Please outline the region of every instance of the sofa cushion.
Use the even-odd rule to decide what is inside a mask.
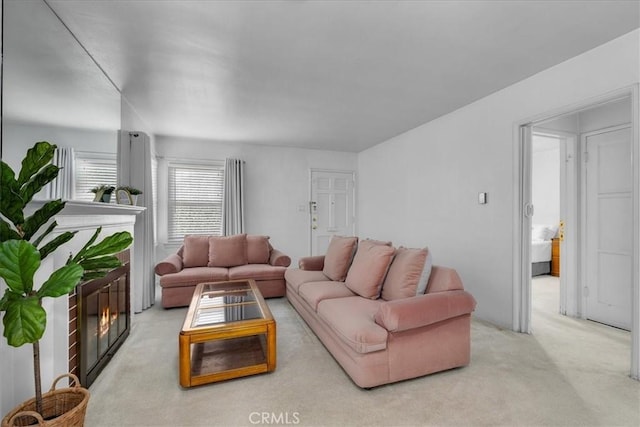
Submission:
[[[400,247],[397,251],[383,284],[381,298],[387,301],[415,296],[419,281],[424,268],[428,253],[428,249],[416,249]]]
[[[242,279],[267,280],[283,279],[287,267],[282,267],[272,266],[268,264],[247,264],[245,265],[237,266],[229,268],[229,280]]]
[[[464,288],[463,284],[456,270],[451,268],[439,266],[433,266],[431,272],[426,293],[428,294],[432,293],[459,290],[463,290]]]
[[[183,264],[185,268],[190,267],[205,267],[208,265],[209,257],[209,236],[205,235],[186,235],[184,239],[183,250]]]
[[[337,337],[355,351],[359,353],[367,353],[382,350],[386,348],[388,333],[383,327],[375,323],[374,318],[383,300],[370,300],[356,296],[351,297],[326,299],[319,302],[317,309],[318,316],[330,327]]]
[[[247,243],[247,260],[249,264],[268,264],[271,250],[269,242],[269,236],[253,235],[246,235]]]
[[[315,311],[317,310],[317,306],[320,301],[327,299],[355,296],[353,292],[347,288],[343,282],[327,281],[323,281],[319,282],[310,282],[302,284],[298,289],[299,294],[311,307]]]
[[[247,243],[246,234],[239,234],[230,236],[213,236],[209,237],[208,267],[232,267],[247,264]]]
[[[229,279],[227,268],[207,267],[192,267],[173,274],[166,274],[160,278],[160,283],[163,288],[193,286],[203,282],[207,282],[224,281]]]
[[[358,239],[355,237],[333,236],[331,240],[325,256],[324,262],[323,273],[332,280],[337,281],[344,281],[345,279],[355,251]]]
[[[317,282],[330,280],[324,275],[322,271],[310,271],[293,268],[288,268],[285,273],[285,279],[291,289],[292,288],[297,294],[300,286],[305,283],[312,282]]]
[[[364,240],[358,244],[358,248],[352,264],[348,272],[345,282],[347,287],[357,294],[365,298],[375,299],[379,297],[381,288],[387,272],[393,258],[395,251],[393,247],[384,245],[376,244],[370,241]]]

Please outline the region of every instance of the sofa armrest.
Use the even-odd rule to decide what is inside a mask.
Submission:
[[[160,276],[167,274],[176,273],[183,269],[183,261],[181,257],[177,254],[171,254],[166,258],[155,266],[155,273]]]
[[[319,256],[313,256],[300,258],[298,264],[300,269],[308,271],[322,271],[324,267],[324,261],[325,255]]]
[[[390,332],[399,332],[425,326],[473,312],[476,306],[476,302],[472,295],[462,289],[457,291],[441,292],[433,294],[426,294],[413,297],[389,301],[382,304],[375,315],[375,322]]]
[[[289,256],[280,251],[276,249],[272,249],[270,256],[269,263],[270,265],[277,266],[287,267],[291,264],[291,260]]]

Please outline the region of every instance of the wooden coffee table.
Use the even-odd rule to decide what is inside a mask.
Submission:
[[[182,328],[179,335],[179,358],[180,386],[188,387],[272,371],[276,369],[276,323],[254,280],[237,280],[222,282],[202,283],[197,285]]]

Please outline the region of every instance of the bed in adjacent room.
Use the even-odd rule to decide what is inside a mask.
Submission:
[[[552,243],[552,240],[556,235],[558,231],[558,226],[535,224],[532,227],[531,255],[532,269],[532,276],[544,275],[551,273]]]

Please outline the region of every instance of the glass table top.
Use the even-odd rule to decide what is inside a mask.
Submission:
[[[202,291],[199,295],[197,305],[191,324],[191,328],[194,328],[238,321],[254,319],[261,319],[263,315],[255,294],[250,286],[247,282],[228,282],[224,283],[207,283],[202,286]]]

